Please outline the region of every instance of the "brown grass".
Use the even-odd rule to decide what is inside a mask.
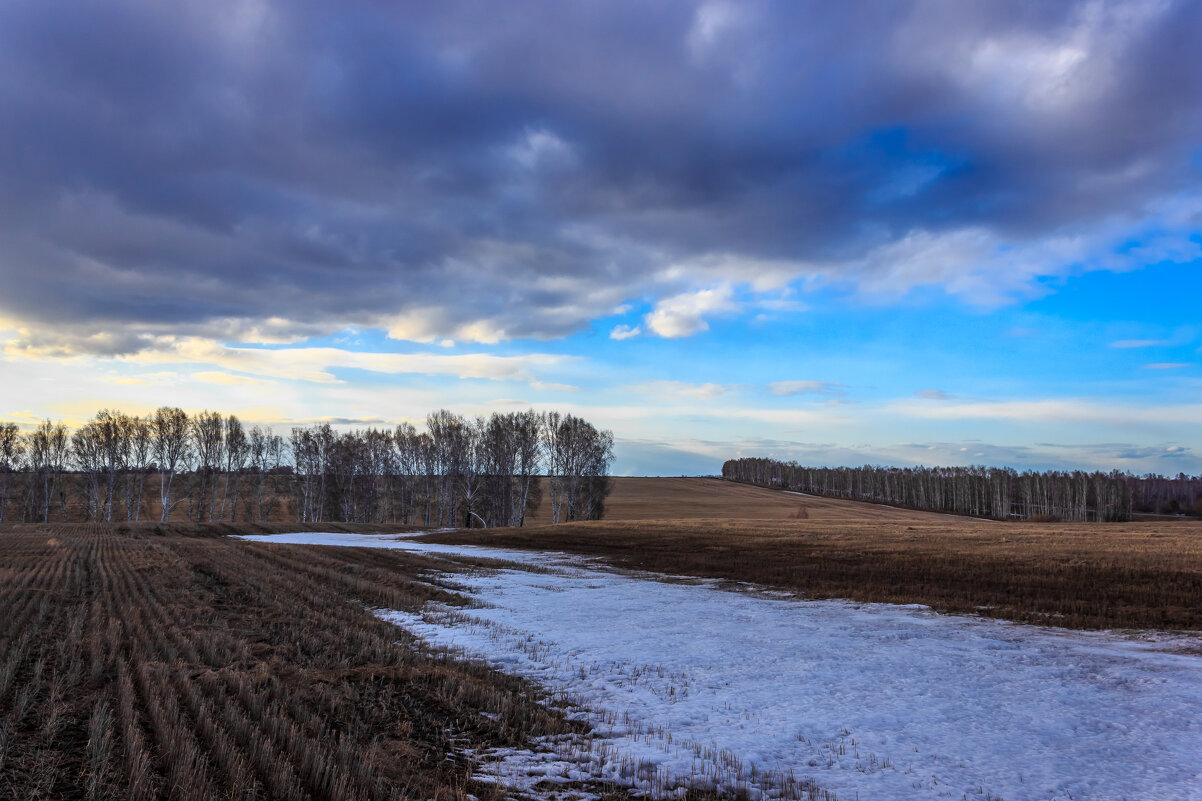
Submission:
[[[618,566],[666,573],[749,581],[793,590],[813,598],[847,598],[864,602],[923,603],[944,611],[975,612],[1002,618],[1076,628],[1202,629],[1202,523],[1048,524],[993,522],[861,503],[788,494],[708,479],[629,479],[614,488],[611,520],[522,529],[503,529],[430,535],[441,542],[569,551],[605,557]],[[721,505],[724,515],[683,520],[621,518],[645,510],[657,516],[662,505],[664,516],[707,513]]]
[[[146,527],[46,526],[0,531],[0,799],[357,799],[498,797],[500,790],[472,781],[473,765],[463,756],[464,748],[524,744],[531,736],[559,734],[579,728],[539,703],[533,687],[493,671],[422,651],[404,631],[375,617],[368,608],[420,609],[430,599],[461,605],[464,599],[418,579],[420,572],[449,565],[396,551],[270,546],[207,536],[215,531],[183,526],[195,538]]]
[[[421,575],[451,564],[391,550],[262,545],[227,539],[222,534],[303,530],[384,531],[391,527],[283,524],[10,526],[0,530],[0,799],[357,799],[414,798],[466,801],[467,793],[491,801],[505,791],[475,781],[467,749],[528,743],[528,738],[578,729],[540,701],[535,687],[483,667],[424,652],[406,632],[373,616],[372,607],[417,610],[430,600],[460,606],[465,600]],[[995,523],[782,493],[701,479],[619,479],[605,522],[436,535],[443,541],[568,550],[603,556],[624,567],[762,583],[820,597],[911,603],[1064,626],[1202,629],[1202,523],[1064,524]]]
[[[773,490],[711,479],[690,477],[669,478],[615,477],[606,504],[605,520],[614,521],[664,519],[794,519],[800,510],[811,509],[822,515],[846,516],[846,505],[843,501],[793,495]],[[159,479],[157,474],[147,474],[138,525],[157,523],[160,517]],[[296,526],[295,500],[290,493],[276,493],[273,508],[265,524],[282,524],[281,530],[308,530],[304,526],[288,529],[288,525]],[[174,506],[170,516],[170,524],[189,525],[187,491],[195,476],[178,476],[173,492]],[[911,519],[937,513],[929,513],[862,504],[864,508],[854,514],[858,518],[866,514],[885,519]],[[542,503],[528,515],[527,525],[550,524],[549,482],[542,478]],[[74,487],[67,495],[66,521],[79,522],[86,519],[82,496]],[[257,524],[242,522],[254,517],[241,502],[235,512],[237,531]],[[6,524],[0,524],[0,530],[20,518],[20,505],[15,499],[10,505]],[[63,509],[56,505],[51,512],[51,522],[62,521]],[[124,509],[118,504],[114,512],[115,518],[124,518]],[[75,483],[80,478],[72,474],[67,480]],[[321,524],[317,530],[329,530],[329,524]],[[248,478],[244,493],[253,488]],[[114,525],[125,524],[124,520],[114,519]]]
[[[949,516],[871,504],[851,504],[838,500],[784,493],[775,490],[713,479],[693,477],[667,478],[617,477],[613,480],[612,493],[606,501],[605,522],[663,520],[787,520],[791,519],[846,520],[946,520]],[[550,524],[549,494],[544,486],[543,503],[528,519],[528,525]]]

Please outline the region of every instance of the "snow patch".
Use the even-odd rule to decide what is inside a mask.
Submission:
[[[923,607],[800,600],[766,592],[731,592],[711,582],[675,583],[604,569],[563,556],[337,534],[320,536],[322,544],[394,546],[424,553],[494,558],[537,566],[541,572],[508,569],[456,576],[469,594],[486,605],[469,613],[432,606],[421,613],[379,612],[429,642],[533,680],[595,729],[593,737],[564,737],[535,744],[537,749],[485,753],[486,774],[525,791],[588,780],[611,781],[662,797],[677,796],[687,784],[745,792],[750,800],[805,796],[808,785],[830,790],[840,798],[917,799],[1202,799],[1202,665],[1196,637],[1073,632],[971,617],[938,615]],[[247,539],[281,542],[279,535]]]

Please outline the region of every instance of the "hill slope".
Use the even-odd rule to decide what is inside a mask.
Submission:
[[[885,521],[906,522],[945,522],[955,517],[943,514],[908,510],[874,504],[790,493],[706,477],[614,477],[612,493],[606,501],[604,521],[670,520],[807,520],[824,523]],[[541,505],[528,520],[529,526],[550,523],[550,507],[544,482],[544,497]]]

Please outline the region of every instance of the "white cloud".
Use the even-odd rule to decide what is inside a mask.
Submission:
[[[903,238],[872,249],[854,270],[860,292],[887,302],[916,287],[938,285],[950,294],[959,295],[978,305],[991,306],[1005,303],[1014,293],[1032,293],[1031,284],[1036,276],[1061,273],[1066,266],[1078,263],[1084,254],[1082,244],[1074,239],[1052,239],[1018,248],[1009,247],[992,232],[984,228],[963,228],[946,232],[912,231]]]
[[[271,349],[232,347],[209,340],[185,338],[125,357],[118,357],[118,361],[133,364],[211,364],[229,371],[257,376],[323,383],[337,383],[332,369],[358,369],[378,373],[452,376],[463,379],[482,379],[531,383],[537,381],[536,374],[566,365],[576,357],[534,353],[512,356],[485,354],[412,353],[408,354],[351,351],[328,347]],[[234,383],[237,377],[217,378],[218,373],[200,373],[212,382]]]
[[[1074,8],[1064,27],[1029,28],[998,26],[983,27],[956,42],[931,43],[930,23],[946,23],[948,9],[937,4],[913,14],[899,29],[895,39],[898,54],[908,66],[921,65],[924,69],[959,83],[965,93],[989,107],[1010,108],[1013,119],[999,121],[998,126],[1015,125],[1042,117],[1058,119],[1096,103],[1115,91],[1133,44],[1171,12],[1172,4],[1161,0],[1135,0],[1131,2],[1085,3]]]
[[[1196,228],[1184,223],[1162,231],[1141,231],[1125,216],[1117,215],[1033,240],[1015,240],[986,227],[971,226],[941,231],[913,229],[903,237],[869,249],[862,258],[824,264],[811,268],[833,281],[853,286],[862,296],[887,305],[914,288],[932,286],[980,307],[996,307],[1024,297],[1038,297],[1050,291],[1038,278],[1064,276],[1087,270],[1131,271],[1158,262],[1185,264],[1202,259],[1202,244],[1194,239]],[[1142,209],[1144,220],[1167,220],[1202,213],[1202,195],[1186,195]],[[1143,347],[1166,343],[1156,340],[1124,340],[1113,347]],[[1127,246],[1134,237],[1143,241],[1139,249]]]
[[[793,380],[791,381],[781,381],[769,383],[767,387],[770,394],[778,396],[792,396],[810,394],[830,395],[841,394],[843,385],[831,382],[811,380]]]
[[[1041,41],[1032,38],[1013,38],[1003,41],[992,39],[984,41],[971,55],[971,69],[960,74],[974,91],[990,91],[1005,99],[1016,99],[1033,109],[1051,111],[1098,89],[1098,85],[1089,80],[1090,76],[1082,74],[1082,68],[1087,61],[1088,53],[1082,46]]]
[[[701,400],[709,400],[725,394],[731,390],[730,386],[710,382],[699,384],[668,380],[660,380],[625,386],[628,390],[642,394],[651,395],[661,399],[670,400],[690,399]]]
[[[1119,349],[1131,349],[1164,346],[1172,344],[1170,340],[1138,339],[1132,339],[1128,340],[1120,340],[1109,343],[1109,347]]]
[[[121,375],[113,374],[101,376],[97,380],[106,383],[129,386],[154,386],[176,384],[180,383],[184,378],[182,374],[170,371],[151,373],[143,373],[135,375]]]
[[[425,344],[436,343],[445,346],[449,342],[452,346],[456,340],[486,344],[496,344],[506,339],[507,335],[503,325],[488,319],[460,322],[450,310],[440,307],[428,307],[407,311],[382,322],[391,339],[417,342]]]
[[[755,306],[773,312],[778,312],[797,313],[806,311],[810,308],[804,303],[797,300],[784,297],[778,298],[767,298],[756,301]]]
[[[619,324],[613,328],[609,335],[611,339],[617,340],[621,341],[635,337],[642,333],[641,326],[631,326],[623,324]]]
[[[218,371],[202,371],[191,374],[192,379],[204,383],[232,386],[260,386],[276,384],[276,382],[248,376]]]
[[[1081,399],[1039,399],[1035,400],[967,402],[935,405],[912,401],[901,401],[885,405],[882,410],[905,417],[934,420],[1003,420],[1024,423],[1090,424],[1125,428],[1131,425],[1202,425],[1202,404],[1182,404],[1167,406],[1136,406]]]
[[[688,34],[688,43],[691,53],[695,59],[703,58],[711,49],[717,45],[727,32],[738,26],[744,19],[742,8],[736,4],[712,0],[699,6],[694,13],[693,23]]]
[[[697,256],[683,260],[677,259],[657,275],[659,281],[677,283],[684,281],[699,285],[707,283],[719,284],[729,281],[731,276],[739,276],[739,283],[748,286],[753,292],[762,293],[781,291],[787,296],[789,285],[800,278],[815,274],[814,265],[808,262],[794,260],[757,258],[742,254],[727,252],[717,252]],[[771,306],[774,301],[761,301],[756,305]]]
[[[568,384],[552,382],[545,382],[536,380],[529,383],[532,389],[543,391],[560,391],[575,392],[580,391],[580,387]]]
[[[687,337],[708,330],[709,326],[705,318],[708,315],[738,311],[739,305],[733,301],[733,291],[729,284],[713,288],[672,296],[659,301],[654,310],[644,317],[647,329],[660,337],[669,338]]]
[[[508,155],[516,162],[526,169],[536,169],[542,166],[571,161],[573,154],[571,146],[554,132],[544,128],[527,129],[519,140],[508,148]]]

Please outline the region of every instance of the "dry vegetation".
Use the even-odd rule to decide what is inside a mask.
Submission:
[[[425,652],[402,630],[373,616],[372,607],[418,610],[430,599],[457,606],[465,602],[429,571],[445,571],[449,563],[391,550],[263,545],[228,539],[223,534],[309,529],[368,532],[392,527],[243,523],[9,526],[0,531],[0,799],[346,799],[498,797],[503,790],[474,780],[470,751],[578,729],[540,702],[534,687],[489,669]],[[1202,525],[1193,523],[1075,524],[998,523],[797,495],[704,479],[618,479],[605,521],[437,534],[440,541],[568,550],[605,557],[623,567],[754,582],[797,590],[806,596],[911,603],[1065,626],[1202,629]]]
[[[842,510],[846,516],[846,507],[838,502],[815,498],[807,499],[773,490],[712,479],[687,477],[652,478],[632,477],[614,477],[611,492],[606,500],[604,522],[627,521],[721,519],[736,520],[752,519],[781,520],[793,518],[810,510]],[[878,515],[891,519],[897,515],[909,515],[913,513],[886,507],[865,507],[856,514]],[[539,525],[551,522],[549,509],[545,501],[528,516],[528,525]]]
[[[604,519],[610,521],[665,519],[790,519],[804,505],[817,512],[847,515],[847,506],[840,501],[812,498],[802,504],[795,496],[764,488],[699,478],[655,478],[613,477],[611,493],[605,501]],[[298,524],[296,498],[288,490],[284,475],[273,489],[262,522],[292,525],[281,530],[306,530],[306,524]],[[161,513],[158,475],[151,474],[141,495],[140,520],[157,522]],[[72,490],[52,512],[51,521],[85,521],[84,497]],[[544,477],[539,480],[538,503],[527,515],[527,525],[542,525],[551,523],[550,482]],[[910,512],[889,507],[855,504],[857,518],[866,514],[890,520]],[[236,530],[245,532],[254,528],[257,516],[244,499],[235,510]],[[198,477],[189,474],[176,476],[178,498],[186,498],[193,490]],[[170,522],[185,524],[191,521],[187,504],[181,503],[171,511]],[[315,530],[335,530],[337,523],[322,523]],[[397,531],[400,524],[389,524],[382,530]],[[19,520],[19,516],[10,509],[9,521]]]
[[[946,611],[977,612],[1001,618],[1079,628],[1129,628],[1202,629],[1202,524],[1191,522],[1104,524],[1002,523],[846,501],[796,495],[708,479],[618,479],[605,520],[535,528],[463,532],[434,535],[441,542],[490,544],[500,547],[563,550],[603,556],[618,566],[675,574],[749,581],[794,590],[813,598],[847,598],[867,602],[922,603]]]
[[[14,527],[0,532],[0,799],[359,799],[492,797],[499,791],[473,781],[464,749],[525,743],[530,736],[563,733],[575,726],[537,702],[531,687],[514,678],[421,651],[403,630],[375,618],[368,608],[418,609],[431,598],[454,605],[462,598],[416,578],[423,571],[448,565],[394,551],[275,546],[184,534],[218,534],[221,529],[79,526]]]

